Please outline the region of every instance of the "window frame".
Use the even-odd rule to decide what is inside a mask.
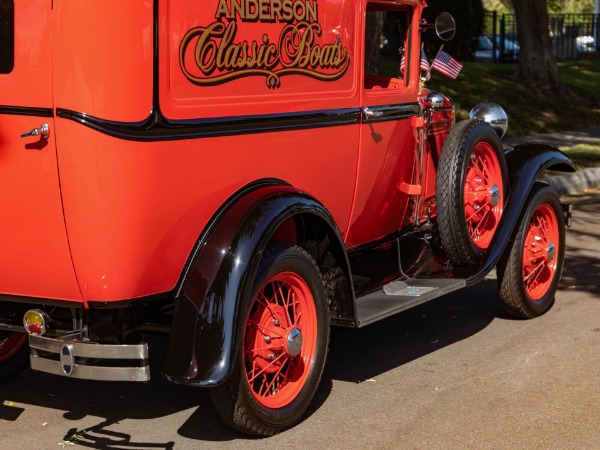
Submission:
[[[15,38],[14,33],[15,29],[14,0],[0,0],[0,75],[10,74],[14,70],[15,56]],[[8,23],[8,27],[4,26],[5,22]]]
[[[361,70],[362,70],[362,89],[367,95],[383,91],[403,90],[409,87],[411,83],[411,50],[413,35],[413,19],[415,11],[411,4],[404,4],[400,5],[394,2],[384,2],[375,0],[367,2],[365,13],[382,11],[389,12],[402,12],[406,13],[406,26],[404,40],[404,47],[403,54],[398,62],[398,73],[400,73],[400,66],[403,56],[406,62],[404,76],[400,77],[391,77],[384,75],[372,74],[368,74],[366,69],[367,31],[367,22],[365,19],[365,26],[362,34],[363,46]],[[379,81],[371,86],[367,86],[367,78]]]

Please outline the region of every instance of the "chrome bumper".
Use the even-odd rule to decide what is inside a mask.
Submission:
[[[150,371],[148,361],[148,347],[146,343],[134,345],[111,345],[77,341],[66,336],[61,339],[30,335],[29,340],[31,351],[30,363],[32,369],[44,372],[80,379],[110,381],[150,381]]]

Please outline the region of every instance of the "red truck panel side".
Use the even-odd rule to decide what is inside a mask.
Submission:
[[[167,291],[173,288],[193,246],[206,223],[228,197],[244,185],[261,178],[279,178],[313,195],[330,210],[343,232],[349,217],[354,178],[347,175],[356,173],[356,144],[358,137],[358,125],[307,130],[149,143],[121,140],[108,136],[69,120],[58,118],[57,125],[59,133],[69,136],[69,141],[61,147],[61,176],[66,220],[75,267],[84,297],[88,300],[119,300]]]

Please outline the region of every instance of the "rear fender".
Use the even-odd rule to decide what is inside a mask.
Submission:
[[[270,239],[281,224],[292,217],[313,217],[327,225],[329,235],[335,236],[335,246],[343,249],[343,242],[335,222],[323,205],[308,195],[289,186],[261,186],[240,196],[223,211],[200,239],[191,260],[190,269],[185,273],[181,288],[176,296],[176,306],[168,352],[163,369],[163,376],[170,381],[182,384],[209,386],[221,383],[231,374],[236,350],[239,346],[241,315],[252,294],[253,284],[261,257]],[[345,273],[350,273],[347,258],[340,262]]]
[[[467,279],[467,285],[472,285],[482,280],[498,262],[504,251],[519,221],[520,216],[530,192],[534,184],[545,170],[551,170],[565,172],[575,172],[575,168],[570,158],[555,147],[542,144],[522,144],[506,149],[505,154],[509,175],[510,191],[500,223],[486,259],[482,263],[478,271]]]

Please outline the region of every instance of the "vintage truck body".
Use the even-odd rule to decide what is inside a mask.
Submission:
[[[33,369],[76,378],[140,382],[149,379],[147,332],[170,333],[169,349],[163,368],[164,377],[172,382],[209,387],[221,417],[241,431],[266,436],[296,424],[316,390],[326,357],[330,325],[360,327],[478,281],[498,265],[500,294],[509,311],[524,318],[541,314],[551,307],[564,260],[564,209],[553,190],[537,181],[544,169],[573,171],[571,161],[556,149],[544,146],[517,146],[504,152],[495,129],[506,123],[501,118],[491,125],[482,120],[499,109],[489,106],[457,125],[451,100],[422,86],[420,67],[421,35],[430,26],[423,20],[424,0],[164,0],[87,2],[82,0],[0,0],[0,50],[0,185],[2,189],[0,236],[0,378],[10,379],[29,363]],[[386,76],[381,68],[394,66],[398,75]]]

